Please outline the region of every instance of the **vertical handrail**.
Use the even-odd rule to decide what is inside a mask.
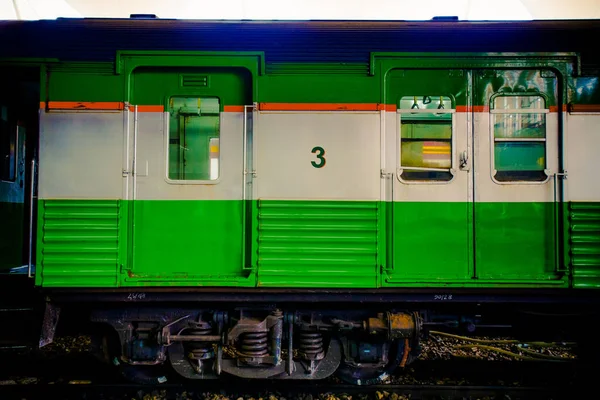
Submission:
[[[242,270],[251,270],[251,260],[248,260],[247,254],[248,230],[249,232],[248,223],[248,206],[247,202],[248,198],[248,175],[253,174],[248,168],[248,128],[249,130],[248,121],[248,108],[254,110],[254,106],[248,105],[243,105],[243,141],[242,174],[242,221],[243,225],[242,234]]]
[[[129,207],[128,219],[129,219],[129,236],[128,240],[131,246],[131,250],[128,254],[128,264],[127,269],[132,271],[134,267],[135,251],[136,247],[133,245],[134,241],[135,219],[135,202],[137,193],[137,147],[138,125],[138,106],[134,105],[134,111],[133,146],[132,163],[131,168],[132,186],[131,201],[128,201]],[[129,148],[127,150],[129,153]]]
[[[132,200],[136,200],[137,180],[137,148],[138,126],[138,105],[134,105],[134,127],[133,150],[132,170],[133,180],[133,187]]]
[[[381,176],[383,180],[380,184],[380,201],[385,201],[386,193],[386,184],[384,176],[386,172],[386,158],[385,123],[386,121],[385,108],[381,106],[380,113],[380,168]]]
[[[387,116],[385,108],[382,106],[380,110],[380,201],[384,211],[383,220],[384,228],[383,230],[385,247],[384,252],[381,256],[383,260],[379,259],[380,269],[380,273],[393,271],[393,200],[393,187],[394,183],[393,178],[393,173],[387,172],[387,165],[386,126],[386,120]]]
[[[126,103],[124,109],[125,138],[124,153],[124,164],[123,177],[126,177],[124,184],[124,200],[129,200],[129,192],[130,160],[130,114],[129,103]]]
[[[242,174],[243,178],[242,191],[242,203],[244,203],[246,199],[247,169],[247,106],[243,106],[243,145]]]
[[[559,206],[562,206],[562,192],[560,202],[558,196],[558,179],[561,178],[566,179],[567,175],[566,171],[561,172],[555,172],[553,181],[554,180],[553,184],[554,192],[554,239],[555,270],[557,273],[561,273],[568,272],[568,269],[564,268],[561,268],[560,251],[560,230],[562,226],[560,218],[561,214]],[[562,184],[561,187],[562,190]]]
[[[28,278],[32,278],[32,269],[33,237],[33,221],[34,199],[34,194],[35,172],[36,168],[35,161],[35,156],[31,162],[31,170],[30,193],[30,199],[29,222],[29,238],[28,261]]]
[[[242,265],[242,270],[246,270],[247,260],[246,250],[247,230],[247,223],[246,200],[247,171],[247,106],[243,105],[243,140],[242,175],[242,197],[241,201],[242,213],[242,241],[241,245]]]

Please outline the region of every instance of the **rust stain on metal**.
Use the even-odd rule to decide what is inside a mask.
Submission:
[[[370,334],[376,334],[381,331],[387,330],[387,325],[384,320],[380,317],[381,318],[368,318],[368,320],[367,325],[368,323],[367,330],[368,330]]]
[[[402,368],[405,367],[408,357],[409,354],[411,349],[409,345],[409,339],[405,339],[405,342],[403,356],[401,362],[399,366]]]
[[[414,330],[415,326],[414,321],[411,315],[402,313],[398,314],[394,314],[390,313],[389,316],[390,329],[395,330]]]

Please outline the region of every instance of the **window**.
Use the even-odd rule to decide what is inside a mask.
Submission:
[[[408,181],[448,181],[452,179],[452,115],[454,111],[451,107],[451,101],[449,97],[439,96],[406,96],[401,98],[399,111],[400,117],[400,167],[401,171],[400,179]]]
[[[170,116],[169,127],[168,162],[168,179],[173,180],[183,180],[211,181],[219,179],[220,167],[220,107],[218,98],[176,97],[171,97],[169,107]]]
[[[11,126],[8,119],[8,112],[6,106],[0,106],[0,180],[14,182],[16,178],[17,162],[17,130],[16,126]]]
[[[492,115],[493,133],[493,153],[492,157],[494,177],[499,182],[521,181],[543,181],[547,179],[546,170],[546,114],[549,110],[545,108],[544,98],[538,95],[505,95],[495,97],[493,101],[493,107],[490,111]]]

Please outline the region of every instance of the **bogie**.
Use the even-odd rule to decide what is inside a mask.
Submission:
[[[108,313],[100,312],[92,314],[92,320],[110,324],[119,335],[119,349],[109,360],[122,369],[128,378],[140,381],[153,381],[166,375],[159,367],[170,366],[174,372],[187,379],[214,379],[224,375],[256,379],[323,379],[337,372],[344,379],[365,384],[383,379],[398,367],[403,367],[415,359],[421,321],[417,313],[407,312],[385,312],[372,314],[343,311],[314,312],[298,310],[276,309],[271,310],[243,308],[225,311],[165,310],[160,319],[151,320],[157,313],[149,314],[139,310],[131,310]]]

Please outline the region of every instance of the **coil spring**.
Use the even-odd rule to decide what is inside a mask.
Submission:
[[[188,342],[187,345],[187,351],[189,359],[200,360],[211,359],[214,355],[213,347],[211,343],[192,342]],[[197,328],[186,330],[184,334],[191,335],[208,335],[212,332],[210,327],[204,328],[197,327]]]
[[[299,334],[299,351],[303,353],[306,357],[310,359],[314,359],[318,356],[323,353],[324,349],[323,344],[323,337],[322,333],[317,332],[301,331]]]
[[[241,335],[240,346],[240,352],[243,356],[254,357],[263,357],[268,354],[267,341],[267,332],[249,332]]]

